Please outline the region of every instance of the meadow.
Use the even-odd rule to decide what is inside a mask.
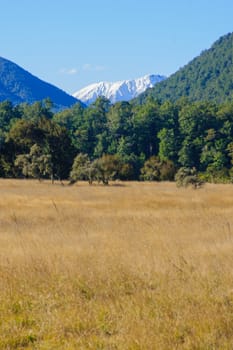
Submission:
[[[233,185],[207,185],[198,190],[188,189],[178,189],[174,183],[140,183],[134,182],[116,183],[109,186],[95,185],[90,186],[83,182],[70,186],[27,180],[0,180],[0,349],[81,350],[91,349],[96,350],[154,350],[193,349],[199,350],[218,349],[233,350]]]

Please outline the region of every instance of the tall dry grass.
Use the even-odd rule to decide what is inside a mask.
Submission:
[[[175,349],[233,349],[233,185],[208,185],[200,191],[177,189],[173,183],[127,183],[116,186],[92,186],[82,183],[73,187],[28,181],[0,180],[0,349],[63,349],[104,349],[108,350]]]

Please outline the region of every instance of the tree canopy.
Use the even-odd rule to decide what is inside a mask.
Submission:
[[[71,177],[90,181],[102,172],[102,182],[106,175],[107,180],[117,178],[128,180],[170,180],[174,178],[175,171],[182,167],[196,170],[206,181],[232,181],[233,153],[233,100],[221,104],[214,102],[191,102],[183,98],[175,102],[168,101],[162,102],[150,98],[142,105],[136,105],[126,102],[119,102],[114,105],[104,98],[100,98],[86,109],[78,103],[71,108],[58,113],[52,112],[51,106],[38,104],[13,106],[8,101],[0,103],[0,177],[39,177],[29,169],[35,161],[32,155],[36,153],[41,162],[39,174],[41,178],[67,179]],[[46,166],[41,163],[48,161]],[[26,163],[29,170],[25,170]]]

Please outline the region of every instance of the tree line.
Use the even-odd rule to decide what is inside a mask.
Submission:
[[[86,108],[78,103],[71,108],[58,112],[54,112],[51,101],[47,100],[30,105],[24,104],[14,106],[8,101],[0,102],[0,176],[17,178],[30,177],[41,179],[47,178],[56,179],[70,179],[71,183],[83,178],[89,182],[100,181],[107,184],[110,179],[135,180],[147,180],[151,181],[172,180],[180,168],[190,169],[190,173],[195,170],[199,177],[205,181],[220,182],[231,182],[233,177],[233,100],[220,104],[213,102],[191,102],[186,98],[182,98],[175,102],[166,101],[162,102],[149,96],[143,105],[137,105],[127,102],[118,102],[113,105],[105,97],[100,97],[93,104]]]

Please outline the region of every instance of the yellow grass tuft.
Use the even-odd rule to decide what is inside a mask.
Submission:
[[[181,349],[233,349],[233,185],[208,185],[201,190],[177,189],[174,183],[128,183],[109,186],[90,186],[85,183],[80,183],[74,186],[62,186],[32,181],[0,180],[0,349],[63,349],[104,349],[108,350]]]

